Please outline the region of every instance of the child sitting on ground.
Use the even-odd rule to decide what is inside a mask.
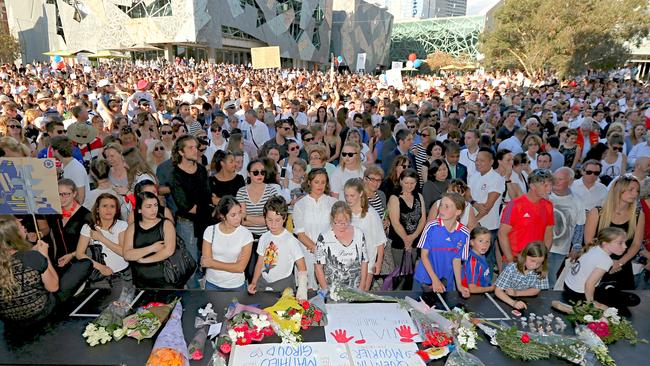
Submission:
[[[472,294],[490,292],[494,291],[495,287],[492,283],[492,278],[493,274],[486,259],[485,255],[489,250],[491,242],[491,234],[489,230],[482,226],[478,226],[472,230],[470,237],[470,244],[471,248],[468,259],[463,263],[462,282],[462,286],[467,287]]]
[[[506,265],[503,271],[498,277],[495,284],[495,295],[501,300],[510,306],[519,310],[527,308],[525,301],[513,299],[513,297],[528,297],[537,296],[541,290],[547,290],[549,286],[547,275],[547,249],[541,241],[535,241],[528,244],[519,254],[516,261]]]
[[[418,246],[421,250],[421,260],[416,267],[414,275],[414,291],[420,291],[442,293],[457,288],[461,295],[466,298],[470,296],[470,291],[461,285],[461,278],[462,260],[466,260],[469,253],[469,230],[462,224],[458,220],[465,208],[465,199],[457,193],[448,193],[442,195],[437,219],[430,222],[425,228]]]
[[[565,301],[572,303],[583,301],[593,302],[596,307],[606,310],[608,306],[616,307],[621,315],[629,314],[628,306],[636,306],[641,301],[637,295],[620,291],[616,282],[599,283],[602,278],[613,266],[612,254],[621,256],[625,251],[626,245],[627,233],[622,229],[614,227],[609,227],[601,230],[596,238],[583,248],[581,256],[571,267],[565,280],[563,296]]]
[[[295,284],[293,272],[295,263],[298,271],[297,275],[298,287],[296,294],[297,298],[303,300],[307,299],[307,276],[305,260],[298,240],[284,227],[288,214],[288,206],[283,198],[277,195],[270,198],[265,205],[263,211],[268,230],[260,237],[257,250],[258,258],[252,279],[248,287],[248,293],[256,294],[258,288],[263,291],[273,291],[280,292],[287,288],[294,288]]]

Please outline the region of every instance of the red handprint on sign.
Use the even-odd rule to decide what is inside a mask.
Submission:
[[[400,337],[400,342],[409,343],[414,342],[413,338],[418,335],[416,333],[412,333],[410,326],[402,325],[400,327],[396,328],[396,330],[398,334],[401,338]]]
[[[347,343],[353,339],[355,337],[351,336],[347,337],[347,333],[346,330],[338,329],[330,333],[333,338],[338,342],[336,343]]]

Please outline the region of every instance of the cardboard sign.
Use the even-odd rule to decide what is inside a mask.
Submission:
[[[403,89],[404,88],[403,84],[402,79],[401,69],[392,69],[386,71],[386,81],[387,85],[392,86],[399,90]]]
[[[251,48],[251,53],[252,63],[253,69],[281,68],[280,57],[280,50],[279,46],[272,46],[270,47],[263,47]]]
[[[358,54],[357,55],[356,68],[356,72],[358,72],[365,71],[366,67],[365,68],[367,55],[366,53],[360,53]]]
[[[361,303],[351,304],[326,304],[328,323],[325,327],[326,339],[328,343],[336,343],[343,342],[351,344],[376,344],[399,343],[409,343],[422,341],[407,311],[395,303],[373,303],[365,304]]]
[[[397,344],[373,344],[365,345],[349,344],[350,354],[352,360],[351,365],[360,366],[391,365],[408,366],[424,366],[425,364],[417,354],[418,348],[415,343],[399,343]]]
[[[18,158],[0,158],[0,214],[11,215],[22,215],[35,214],[42,215],[62,213],[58,192],[57,173],[54,159]]]
[[[391,64],[391,69],[395,69],[400,70],[403,68],[403,62],[395,61],[394,60]]]
[[[229,361],[229,366],[350,366],[349,359],[347,350],[344,345],[317,342],[313,343],[301,343],[297,345],[283,344],[254,344],[243,346],[235,346],[231,353]]]

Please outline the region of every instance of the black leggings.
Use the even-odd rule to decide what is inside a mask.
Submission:
[[[626,309],[631,306],[635,306],[640,303],[640,299],[637,295],[627,292],[621,291],[614,282],[605,282],[596,286],[594,293],[594,300],[605,305],[619,309]],[[564,284],[563,298],[565,302],[572,304],[581,301],[586,301],[585,294],[574,291]]]

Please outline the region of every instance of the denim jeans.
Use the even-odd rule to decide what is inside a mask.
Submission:
[[[205,290],[212,290],[230,292],[243,292],[247,291],[247,287],[245,283],[238,287],[234,288],[226,288],[218,286],[206,280],[205,283]]]
[[[549,252],[548,257],[548,278],[550,289],[553,289],[558,276],[558,272],[560,269],[566,258],[566,256],[561,254]]]
[[[178,217],[176,225],[176,235],[182,239],[186,248],[190,254],[197,262],[197,264],[200,263],[200,254],[197,243],[197,239],[194,233],[194,224],[192,221]],[[187,281],[187,289],[195,289],[200,288],[200,274],[198,271]]]

